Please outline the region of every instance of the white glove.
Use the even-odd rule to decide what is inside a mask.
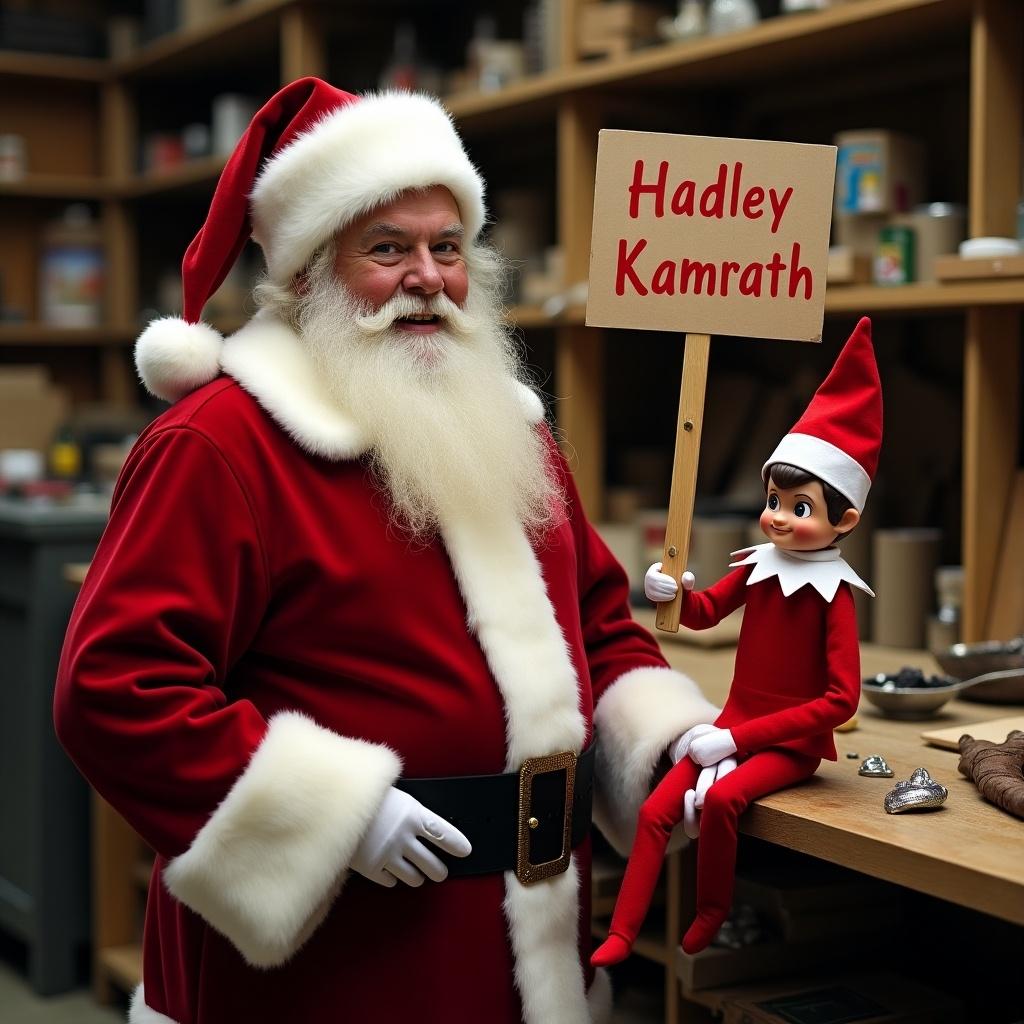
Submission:
[[[420,839],[425,839],[454,856],[465,857],[472,851],[471,843],[458,829],[432,812],[411,795],[394,787],[389,787],[375,816],[351,860],[351,868],[375,883],[392,888],[398,880],[414,887],[421,886],[425,877],[437,882],[447,878],[447,867]]]
[[[692,727],[680,736],[672,745],[669,750],[670,759],[674,765],[682,760],[688,755],[693,740],[702,735],[715,730],[716,726],[706,723],[702,723]]]
[[[662,563],[658,562],[651,565],[645,574],[644,585],[645,596],[654,603],[662,603],[673,600],[678,588],[675,580],[670,576],[662,572]],[[683,572],[681,579],[684,589],[688,591],[693,589],[695,578],[691,571]]]
[[[698,811],[703,808],[706,794],[713,784],[735,769],[737,765],[737,759],[731,756],[727,756],[717,763],[711,766],[703,768],[700,773],[695,788],[695,807]]]
[[[699,775],[695,789],[688,790],[684,795],[683,818],[683,831],[689,838],[694,839],[699,836],[700,812],[704,804],[705,795],[714,783],[736,768],[737,762],[734,757],[726,757],[716,764],[702,769]]]
[[[713,731],[698,737],[690,744],[689,753],[690,758],[698,764],[708,767],[737,752],[737,748],[731,732],[726,729],[713,728]]]

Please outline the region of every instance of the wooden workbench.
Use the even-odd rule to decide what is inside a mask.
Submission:
[[[1024,925],[1024,823],[981,799],[976,787],[956,771],[960,754],[926,745],[920,733],[936,728],[957,727],[1014,714],[1020,707],[953,700],[924,722],[889,719],[862,698],[855,731],[835,734],[839,761],[823,762],[815,776],[803,785],[758,799],[740,821],[743,833],[1013,922]],[[692,647],[657,633],[664,653],[673,666],[694,678],[712,701],[721,704],[729,690],[734,654],[732,647],[707,650]],[[895,781],[908,778],[915,767],[923,767],[950,791],[944,807],[936,812],[890,815],[884,811],[883,798]],[[926,653],[862,644],[862,675],[897,671],[906,664],[936,674],[939,668]],[[865,778],[856,774],[861,760],[874,752],[883,755],[895,772],[894,780]],[[653,615],[642,609],[635,616],[653,629]],[[847,759],[846,753],[858,753],[858,759]]]

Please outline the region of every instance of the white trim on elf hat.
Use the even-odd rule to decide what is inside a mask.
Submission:
[[[139,376],[150,393],[172,403],[219,375],[221,335],[200,319],[204,305],[222,283],[250,236],[263,247],[271,281],[286,285],[322,243],[359,216],[390,201],[404,190],[439,185],[449,188],[457,202],[467,238],[475,238],[486,221],[483,181],[468,157],[446,111],[434,98],[395,92],[357,97],[315,78],[304,78],[286,85],[258,111],[230,157],[218,181],[205,222],[187,250],[182,265],[183,316],[164,317],[149,324],[136,342],[135,355]]]
[[[829,484],[846,497],[858,511],[862,512],[877,468],[882,432],[882,392],[871,339],[871,322],[865,316],[859,322],[842,350],[826,380],[819,387],[801,418],[779,444],[762,468],[762,477],[767,485],[769,467],[778,463],[793,465]]]

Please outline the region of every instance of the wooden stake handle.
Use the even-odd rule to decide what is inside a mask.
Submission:
[[[710,345],[710,335],[686,333],[676,440],[663,561],[663,571],[678,581],[687,564],[694,504]],[[679,629],[682,589],[681,584],[674,600],[657,605],[656,628],[675,634]]]

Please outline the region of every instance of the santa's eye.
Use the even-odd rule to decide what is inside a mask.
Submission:
[[[794,507],[794,514],[799,518],[807,518],[811,516],[812,510],[810,503],[803,501],[798,501]]]
[[[772,511],[778,510],[780,502],[777,494],[769,494],[767,501],[767,508]]]

